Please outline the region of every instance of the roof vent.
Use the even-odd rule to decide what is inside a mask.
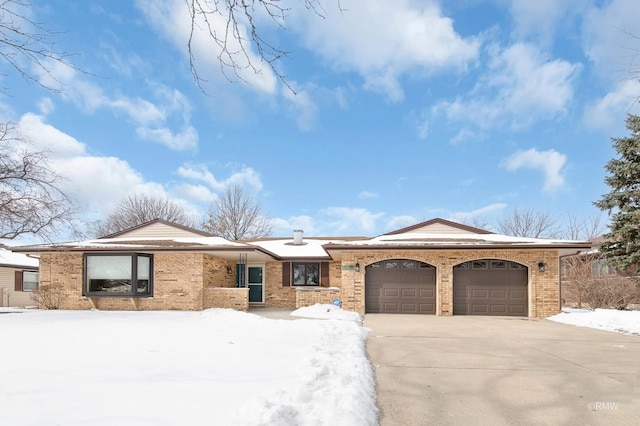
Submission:
[[[293,241],[294,245],[303,245],[303,230],[294,230],[293,233]]]

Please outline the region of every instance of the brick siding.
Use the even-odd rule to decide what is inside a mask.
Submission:
[[[436,268],[436,285],[438,290],[436,315],[453,315],[453,267],[463,262],[478,259],[499,259],[516,262],[527,266],[529,283],[529,317],[543,318],[558,313],[560,307],[558,250],[460,250],[414,250],[362,250],[344,251],[340,262],[330,262],[329,269],[331,290],[324,288],[296,291],[295,287],[282,285],[282,263],[269,261],[265,265],[265,306],[291,308],[311,305],[315,303],[330,303],[335,298],[341,299],[343,309],[365,313],[365,269],[367,265],[386,259],[412,259],[428,263]],[[211,307],[231,307],[245,311],[248,306],[248,289],[234,289],[236,263],[207,254],[179,252],[163,252],[154,254],[154,293],[152,298],[87,298],[82,296],[83,274],[83,254],[74,252],[41,253],[40,262],[40,284],[62,284],[63,299],[60,309],[173,310],[199,310]],[[537,264],[542,260],[546,263],[546,272],[539,272]],[[360,271],[356,272],[352,266],[360,263]],[[233,273],[228,273],[228,266]],[[232,290],[227,292],[218,289]]]

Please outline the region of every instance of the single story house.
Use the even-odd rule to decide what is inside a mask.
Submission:
[[[0,307],[17,307],[34,306],[35,302],[31,298],[32,292],[37,289],[39,280],[38,273],[39,263],[37,257],[35,257],[21,253],[14,253],[7,247],[0,247]]]
[[[372,238],[365,237],[305,238],[301,231],[294,231],[293,238],[269,238],[247,241],[230,241],[162,220],[155,220],[128,230],[90,241],[20,247],[13,250],[38,256],[40,260],[40,285],[59,285],[63,293],[61,309],[199,310],[218,306],[245,310],[252,306],[293,308],[321,303],[339,303],[345,309],[365,313],[392,313],[454,315],[503,315],[542,318],[557,313],[561,307],[559,257],[589,248],[589,242],[512,237],[493,233],[442,219],[435,219]]]

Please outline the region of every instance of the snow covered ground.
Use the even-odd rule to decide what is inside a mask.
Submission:
[[[366,329],[360,327],[359,318],[327,304],[296,311],[296,315],[329,318],[325,320],[314,319],[274,320],[231,310],[213,309],[200,312],[136,312],[3,310],[0,319],[0,425],[72,425],[95,426],[118,425],[350,425],[375,425],[377,420],[373,371],[365,352]]]
[[[624,311],[608,309],[598,309],[594,310],[567,308],[563,308],[563,312],[554,316],[546,318],[552,321],[579,326],[594,328],[640,336],[640,311]]]

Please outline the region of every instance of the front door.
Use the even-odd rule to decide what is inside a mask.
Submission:
[[[264,266],[260,265],[248,265],[247,270],[247,282],[249,289],[249,303],[264,303]]]

